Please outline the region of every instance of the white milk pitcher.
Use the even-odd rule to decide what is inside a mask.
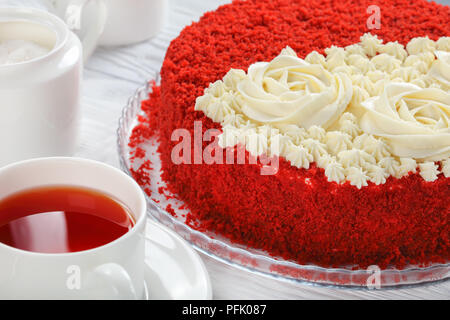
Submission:
[[[0,8],[0,167],[20,160],[48,156],[66,156],[72,154],[76,146],[80,112],[80,90],[83,61],[83,50],[79,39],[60,18],[50,13],[40,10],[24,8]]]

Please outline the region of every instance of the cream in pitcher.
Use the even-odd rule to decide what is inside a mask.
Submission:
[[[40,45],[32,41],[20,40],[7,40],[5,41],[0,41],[0,65],[6,65],[24,62],[32,60],[38,58],[47,54],[51,50],[48,48]]]
[[[0,65],[6,65],[25,62],[47,55],[56,45],[58,35],[56,31],[39,21],[26,20],[7,14],[8,9],[3,9],[4,14],[0,22]]]
[[[6,65],[25,62],[47,55],[54,47],[56,43],[56,33],[41,24],[22,21],[5,21],[0,23],[0,65]]]

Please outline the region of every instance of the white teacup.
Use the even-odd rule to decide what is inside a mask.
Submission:
[[[101,247],[79,252],[62,254],[45,254],[20,250],[0,243],[0,299],[139,299],[145,296],[144,276],[146,201],[140,188],[134,180],[119,170],[99,162],[74,158],[43,158],[17,163],[0,169],[0,199],[22,190],[43,186],[56,185],[74,186],[91,188],[112,196],[123,203],[131,212],[136,222],[133,228],[121,237]]]
[[[22,8],[0,8],[0,41],[29,41],[48,48],[48,52],[33,59],[11,64],[0,64],[0,167],[18,161],[32,158],[48,156],[68,156],[72,155],[76,146],[79,126],[80,110],[80,94],[83,62],[82,57],[82,47],[79,39],[60,18],[47,12],[34,9]]]
[[[163,26],[166,18],[168,6],[168,0],[45,0],[48,4],[50,1],[50,10],[54,10],[58,15],[71,24],[75,21],[79,26],[82,34],[89,30],[93,30],[101,31],[97,39],[91,38],[88,46],[92,49],[92,43],[97,40],[97,44],[103,46],[112,46],[127,45],[144,41],[156,35]]]

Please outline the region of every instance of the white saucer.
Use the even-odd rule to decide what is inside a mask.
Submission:
[[[146,264],[145,277],[148,300],[208,300],[212,299],[212,291],[210,279],[202,260],[192,247],[184,240],[170,229],[154,221],[149,219],[147,224],[146,235]]]

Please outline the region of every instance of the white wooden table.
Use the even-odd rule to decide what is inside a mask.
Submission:
[[[105,162],[118,167],[119,163],[116,147],[116,130],[121,111],[130,96],[150,78],[159,72],[166,50],[171,40],[177,36],[183,27],[198,19],[204,12],[215,9],[219,4],[231,2],[228,0],[170,0],[170,13],[166,26],[158,36],[144,43],[128,47],[110,48],[99,48],[87,63],[84,75],[84,85],[82,101],[83,113],[81,141],[76,156],[83,157]],[[376,299],[450,299],[450,281],[436,285],[410,289],[377,291],[348,290],[333,289],[283,282],[252,274],[226,265],[202,255],[211,276],[215,299],[365,299],[369,298]],[[39,0],[0,0],[0,5],[17,5],[38,6]],[[436,1],[449,4],[450,0]]]

